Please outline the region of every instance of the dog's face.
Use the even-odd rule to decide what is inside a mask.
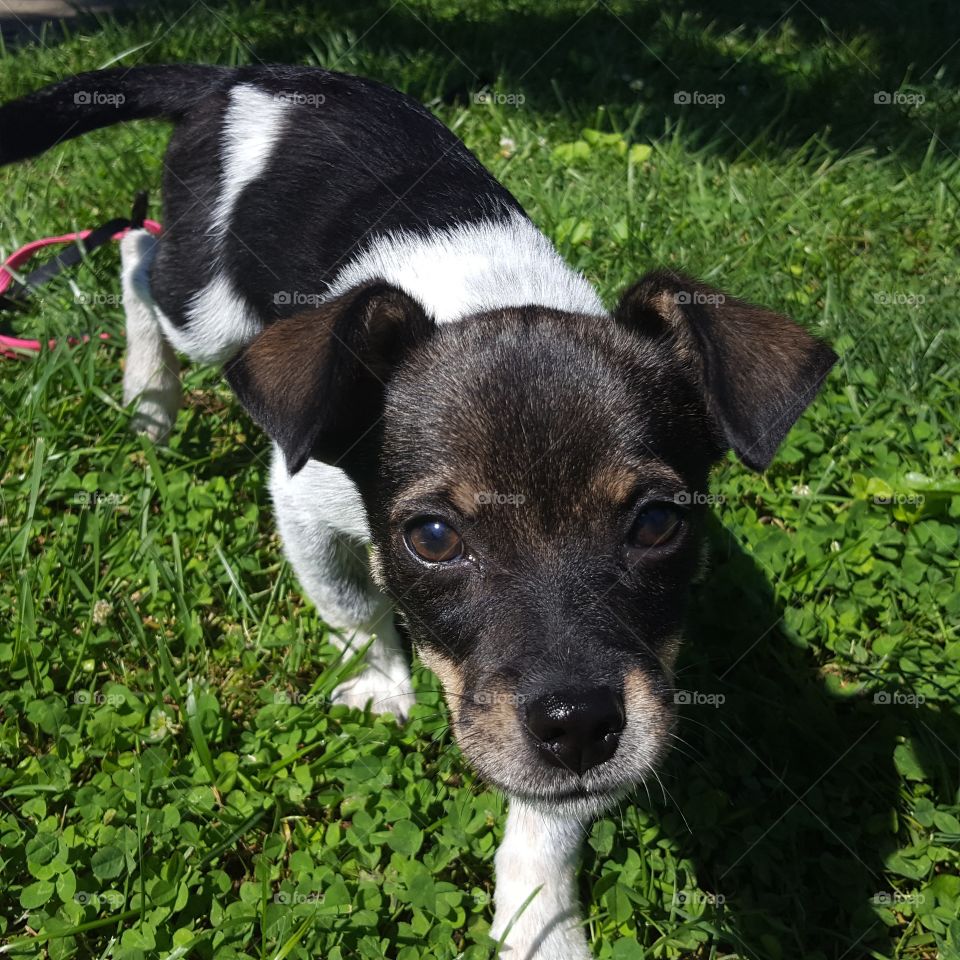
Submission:
[[[373,528],[378,574],[402,611],[421,658],[442,680],[457,741],[481,774],[513,795],[556,801],[606,795],[637,781],[661,753],[671,724],[672,700],[670,678],[687,586],[698,562],[698,512],[686,505],[704,490],[709,465],[718,453],[701,400],[679,361],[661,346],[638,339],[608,320],[529,308],[470,319],[457,329],[446,327],[415,351],[388,388]]]
[[[481,774],[510,794],[593,813],[645,776],[666,748],[673,717],[671,674],[682,627],[684,601],[699,560],[699,536],[709,468],[730,445],[752,466],[764,466],[833,363],[833,353],[787,320],[676,276],[653,275],[628,292],[614,317],[579,316],[536,307],[503,310],[438,327],[406,296],[382,286],[356,292],[350,302],[303,320],[282,321],[257,340],[228,374],[243,401],[283,447],[293,468],[311,455],[347,468],[365,499],[374,543],[373,572],[396,602],[421,658],[443,683],[457,742]],[[302,343],[325,329],[321,356],[313,366]],[[280,376],[282,396],[271,385]]]

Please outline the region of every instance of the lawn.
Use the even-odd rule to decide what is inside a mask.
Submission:
[[[704,3],[400,0],[352,4],[198,0],[21,33],[0,55],[0,95],[4,100],[83,69],[172,61],[312,63],[380,78],[425,101],[511,189],[564,255],[612,301],[625,284],[654,265],[680,266],[723,288],[786,312],[831,342],[843,358],[765,475],[752,475],[730,458],[716,471],[711,570],[696,588],[679,676],[680,740],[656,780],[591,829],[579,880],[597,958],[960,959],[960,322],[957,318],[960,158],[960,20],[945,2],[913,5]],[[505,800],[476,779],[452,744],[436,679],[418,668],[419,703],[407,724],[325,703],[349,664],[340,659],[281,557],[265,489],[267,446],[213,369],[187,368],[187,402],[167,449],[132,436],[121,400],[122,317],[116,248],[98,251],[11,321],[14,329],[61,340],[35,359],[0,361],[0,949],[15,956],[148,958],[489,958],[490,893]],[[138,188],[158,189],[166,126],[146,123],[96,132],[0,174],[0,254],[35,238],[125,215]],[[111,339],[70,348],[64,336],[99,330]]]

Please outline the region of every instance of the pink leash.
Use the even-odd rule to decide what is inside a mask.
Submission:
[[[6,292],[14,281],[13,271],[31,259],[36,252],[46,247],[66,244],[86,239],[93,231],[84,230],[59,236],[42,238],[26,244],[7,257],[0,269],[0,297]],[[30,354],[39,352],[42,347],[41,341],[0,334],[0,357],[9,359],[22,358]],[[156,221],[144,219],[141,226],[152,234],[160,234],[162,227]],[[83,335],[79,337],[68,337],[67,342],[72,345],[89,342],[91,335]],[[112,235],[112,240],[118,241],[133,227],[128,227]],[[110,335],[106,333],[100,333],[96,337],[101,340],[109,339]],[[52,339],[46,343],[51,350],[56,344],[56,340]]]

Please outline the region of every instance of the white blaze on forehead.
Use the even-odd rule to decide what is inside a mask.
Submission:
[[[374,238],[367,248],[339,272],[327,295],[335,297],[358,285],[378,278],[398,287],[418,300],[438,322],[452,322],[476,312],[528,305],[596,315],[606,313],[596,292],[585,278],[566,264],[549,241],[525,216],[513,211],[505,219],[460,225],[422,235],[401,231]]]

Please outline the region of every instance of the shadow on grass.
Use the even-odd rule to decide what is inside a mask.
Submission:
[[[932,704],[910,705],[909,688],[839,698],[827,690],[812,652],[788,638],[765,571],[740,549],[732,535],[714,523],[712,569],[693,597],[691,625],[675,683],[690,704],[681,706],[678,733],[683,739],[660,773],[669,796],[657,815],[681,852],[695,864],[698,888],[707,893],[707,908],[732,935],[727,945],[746,957],[773,960],[784,957],[832,960],[866,957],[872,947],[881,956],[892,955],[890,941],[877,907],[898,911],[897,893],[884,878],[886,858],[910,845],[905,819],[910,805],[901,794],[901,779],[923,779],[929,798],[950,805],[958,789],[956,744],[960,742],[960,722]],[[895,748],[907,737],[913,753],[899,753],[901,770],[894,769]],[[893,872],[918,870],[917,878],[930,872],[901,859]],[[700,914],[699,905],[678,903],[678,913]]]

